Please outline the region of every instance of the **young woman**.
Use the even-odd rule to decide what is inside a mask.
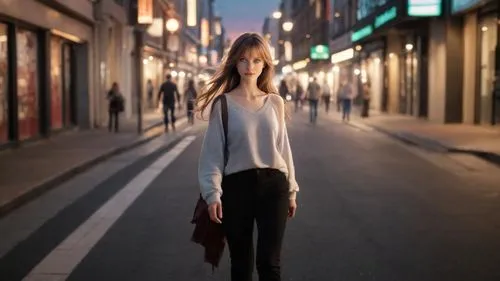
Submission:
[[[214,104],[203,143],[199,164],[199,180],[202,195],[208,205],[211,220],[222,224],[229,248],[231,261],[231,280],[236,281],[251,281],[254,262],[253,231],[254,221],[257,223],[258,235],[256,263],[260,281],[268,281],[281,280],[281,247],[287,219],[293,217],[297,208],[296,193],[299,189],[295,176],[293,160],[285,123],[285,108],[283,99],[279,96],[272,82],[273,66],[267,43],[259,34],[245,33],[234,42],[226,58],[212,79],[208,82],[206,90],[196,100],[202,115],[216,95],[225,94],[228,106],[228,137],[225,141],[221,113],[220,101]],[[228,147],[228,161],[224,166],[224,144],[226,140]]]

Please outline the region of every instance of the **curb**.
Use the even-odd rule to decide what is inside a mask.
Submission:
[[[146,143],[151,141],[159,136],[163,135],[163,131],[146,137],[140,137],[136,140],[123,146],[112,149],[92,159],[85,161],[55,175],[35,185],[28,191],[0,206],[0,218],[1,218],[19,207],[40,196],[46,192],[66,181],[78,174],[83,172],[100,163],[112,157],[133,149]],[[163,121],[149,126],[144,129],[144,133],[155,128],[163,125]],[[181,121],[183,118],[179,118]]]
[[[463,149],[445,145],[435,140],[423,137],[418,136],[410,133],[401,133],[390,131],[375,125],[369,124],[363,124],[364,126],[368,126],[382,133],[400,141],[406,144],[416,146],[433,152],[444,153],[458,153],[469,154],[475,156],[500,167],[500,154],[495,153],[491,152],[472,149]]]

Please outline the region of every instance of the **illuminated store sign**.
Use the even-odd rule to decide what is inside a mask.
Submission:
[[[195,0],[187,0],[187,26],[193,27],[197,25],[197,1]]]
[[[351,40],[353,42],[357,41],[372,34],[373,32],[373,27],[370,25],[368,25],[352,33]]]
[[[487,2],[487,0],[452,0],[452,8],[451,6],[452,13],[455,13],[463,11],[485,2]]]
[[[329,59],[329,50],[328,46],[324,45],[318,45],[311,47],[310,54],[311,59],[316,60],[325,60]]]
[[[153,22],[153,1],[151,0],[139,0],[137,4],[138,6],[138,16],[137,20],[139,24],[152,24]]]
[[[408,15],[411,16],[440,16],[442,12],[442,0],[408,0]]]
[[[376,17],[374,24],[374,27],[377,28],[394,19],[397,17],[397,9],[396,7],[392,7],[380,15]]]
[[[344,50],[331,55],[331,62],[334,64],[342,62],[353,58],[354,56],[354,50],[351,48]]]

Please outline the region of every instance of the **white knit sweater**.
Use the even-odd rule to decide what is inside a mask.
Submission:
[[[227,165],[224,169],[224,134],[221,116],[221,108],[220,103],[216,104],[210,118],[208,128],[204,137],[199,163],[198,177],[202,196],[208,204],[215,202],[219,202],[222,194],[221,184],[223,175],[227,175],[254,168],[273,168],[278,169],[286,174],[289,182],[290,198],[294,200],[299,189],[296,181],[292,154],[284,118],[284,106],[282,98],[274,94],[270,94],[261,108],[255,111],[251,111],[238,103],[230,95],[226,95],[228,107],[228,145],[229,155]]]

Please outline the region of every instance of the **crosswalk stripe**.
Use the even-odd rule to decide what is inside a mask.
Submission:
[[[128,183],[123,189],[116,194],[98,210],[86,221],[82,224],[62,242],[37,265],[23,280],[26,281],[42,281],[65,280],[75,268],[94,246],[126,210],[151,183],[167,167],[196,139],[196,136],[187,136],[173,148],[162,156]]]

